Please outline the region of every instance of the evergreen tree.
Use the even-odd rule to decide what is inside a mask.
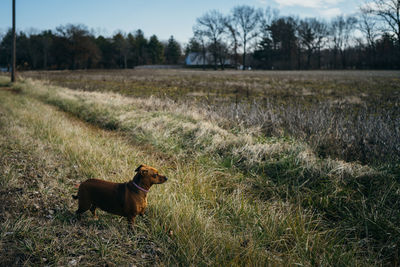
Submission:
[[[139,29],[139,30],[136,31],[134,36],[132,37],[134,38],[130,38],[132,43],[132,49],[134,65],[143,65],[147,64],[148,58],[147,52],[147,48],[148,42],[144,35],[143,31]]]
[[[181,47],[179,43],[175,40],[173,36],[171,36],[165,48],[165,55],[166,63],[169,64],[178,64],[181,56]]]
[[[150,39],[147,48],[150,61],[151,64],[160,64],[164,62],[164,47],[160,41],[158,39],[156,35],[154,35],[150,37]]]

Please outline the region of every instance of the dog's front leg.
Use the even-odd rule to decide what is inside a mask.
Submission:
[[[128,223],[128,227],[131,229],[133,229],[133,224],[134,226],[136,216],[129,216],[127,217]]]

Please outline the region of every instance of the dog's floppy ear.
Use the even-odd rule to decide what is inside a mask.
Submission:
[[[140,170],[143,166],[143,164],[141,164],[135,171],[135,172],[139,172]]]

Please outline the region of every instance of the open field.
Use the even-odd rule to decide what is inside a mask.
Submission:
[[[356,265],[399,264],[400,222],[399,124],[400,72],[288,72],[263,73],[140,70],[132,71],[29,72],[22,75],[44,80],[23,79],[13,86],[0,76],[0,244],[2,265],[30,265],[213,265]],[[141,162],[152,165],[171,178],[167,183],[153,187],[149,195],[149,206],[145,217],[137,219],[136,232],[128,231],[125,220],[101,211],[97,222],[88,215],[76,223],[73,212],[77,205],[70,196],[76,192],[75,184],[92,177],[116,181],[127,181]]]
[[[218,117],[219,124],[225,128],[234,128],[240,125],[247,127],[259,127],[264,136],[290,136],[308,143],[318,155],[324,157],[329,156],[346,160],[366,163],[399,162],[400,155],[400,71],[271,71],[267,72],[257,71],[251,72],[229,71],[223,72],[184,70],[126,70],[124,71],[64,71],[42,72],[25,72],[23,76],[49,81],[53,84],[70,88],[88,91],[113,92],[132,97],[146,98],[152,96],[163,100],[167,99],[188,106],[195,106],[212,117]]]

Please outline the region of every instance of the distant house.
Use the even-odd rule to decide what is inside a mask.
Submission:
[[[210,61],[209,59],[211,54],[207,53],[205,58],[204,58],[202,53],[192,52],[188,54],[185,60],[185,64],[188,66],[195,66],[210,65]]]
[[[207,66],[214,65],[214,60],[212,54],[208,52],[206,54],[204,58],[202,53],[194,52],[192,52],[188,54],[185,60],[185,63],[187,66],[198,67],[205,65]],[[225,59],[224,65],[227,66],[231,64],[231,63],[230,59]],[[218,59],[217,64],[217,65],[221,65]]]

